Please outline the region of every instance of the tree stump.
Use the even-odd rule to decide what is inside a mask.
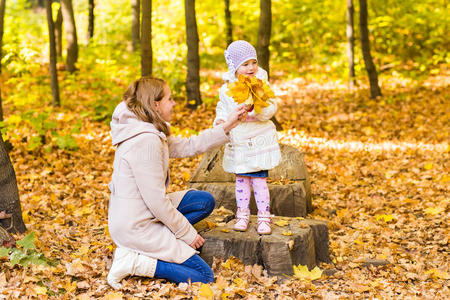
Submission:
[[[279,216],[298,217],[304,217],[312,210],[310,184],[309,176],[303,160],[303,154],[293,147],[288,145],[280,144],[281,156],[281,162],[277,167],[269,171],[269,177],[274,183],[267,183],[271,197],[270,209],[272,214]],[[235,175],[224,171],[222,165],[224,147],[206,153],[198,167],[190,180],[189,187],[210,192],[214,197],[216,201],[216,207],[222,206],[233,211],[236,211],[235,190]],[[252,214],[256,214],[257,210],[254,199],[254,196],[252,192],[250,203],[250,209]]]
[[[227,259],[233,255],[247,265],[259,264],[271,275],[293,275],[293,265],[307,265],[310,269],[314,267],[318,261],[329,262],[329,243],[327,222],[302,218],[280,217],[274,217],[274,224],[272,224],[272,235],[259,235],[256,231],[257,216],[251,215],[249,227],[246,232],[237,232],[232,229],[235,222],[233,212],[222,207],[213,211],[211,216],[195,225],[196,228],[206,240],[201,250],[200,256],[211,266],[213,257]]]

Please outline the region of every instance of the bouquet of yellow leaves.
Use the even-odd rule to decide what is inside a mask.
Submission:
[[[228,85],[228,90],[226,93],[227,95],[232,97],[239,104],[243,103],[250,106],[254,107],[256,113],[261,113],[261,108],[269,106],[268,99],[275,97],[274,93],[270,87],[264,82],[260,79],[240,74],[238,77],[238,81]]]

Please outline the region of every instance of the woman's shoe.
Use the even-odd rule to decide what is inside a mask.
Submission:
[[[274,216],[269,213],[271,212],[262,211],[258,211],[257,220],[257,230],[258,234],[271,234],[271,228],[270,224],[272,223],[272,217]]]
[[[247,229],[250,217],[250,211],[247,207],[247,209],[242,209],[238,208],[236,214],[236,222],[234,226],[234,230],[239,231],[246,231]]]
[[[107,281],[109,285],[115,289],[119,289],[123,286],[120,283],[121,280],[127,276],[132,275],[142,276],[147,277],[153,277],[156,267],[157,260],[153,258],[122,248],[117,247],[115,251],[112,265],[107,277]]]

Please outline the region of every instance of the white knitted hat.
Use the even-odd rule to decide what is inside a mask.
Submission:
[[[225,57],[227,65],[228,65],[229,71],[234,73],[242,64],[248,60],[253,59],[257,60],[257,54],[255,48],[249,43],[243,40],[239,40],[232,42],[224,52]]]

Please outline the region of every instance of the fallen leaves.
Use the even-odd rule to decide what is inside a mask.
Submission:
[[[392,215],[388,215],[382,214],[380,215],[375,215],[375,219],[378,221],[382,220],[387,223],[395,219],[394,218]]]
[[[445,211],[445,208],[441,207],[428,207],[430,208],[426,208],[424,211],[426,214],[435,215],[439,214]]]
[[[201,298],[208,299],[213,299],[214,297],[213,291],[209,285],[210,284],[201,284],[201,286],[199,290],[199,295]]]
[[[289,225],[289,222],[285,220],[277,220],[279,221],[275,221],[274,224],[278,226],[283,227]]]
[[[311,182],[313,212],[307,217],[324,219],[329,222],[330,247],[332,263],[317,266],[324,272],[334,268],[332,275],[318,277],[320,272],[297,267],[297,277],[279,283],[259,266],[244,266],[235,258],[214,262],[215,282],[208,285],[215,299],[260,298],[372,298],[387,299],[410,298],[448,298],[448,223],[449,214],[448,135],[450,131],[445,113],[447,109],[448,75],[441,80],[405,84],[397,81],[392,89],[387,88],[394,83],[383,81],[385,99],[393,100],[380,105],[368,101],[364,88],[352,94],[332,84],[283,80],[275,83],[274,88],[285,91],[277,117],[286,130],[279,133],[282,142],[295,146],[304,153]],[[30,133],[17,126],[17,137],[9,137],[14,147],[10,154],[16,171],[24,217],[28,230],[36,232],[38,250],[57,263],[55,267],[30,267],[26,270],[2,262],[0,266],[0,291],[8,298],[44,297],[48,295],[78,299],[171,298],[177,299],[200,297],[201,283],[179,286],[160,280],[132,277],[124,280],[124,288],[121,292],[112,291],[105,279],[111,262],[113,245],[107,230],[108,184],[111,175],[114,149],[111,145],[108,125],[85,118],[79,134],[75,135],[79,150],[71,152],[54,149],[48,153],[38,149],[31,153],[19,138]],[[178,105],[175,109],[173,126],[180,128],[179,134],[188,135],[209,127],[214,117],[214,106],[202,105],[195,111],[189,111]],[[202,157],[171,159],[171,191],[183,189]],[[69,110],[59,122],[69,128],[73,127],[80,113],[88,105],[70,97],[71,102],[61,110]],[[221,208],[214,210],[218,217],[209,226],[218,225],[234,212]],[[287,236],[295,229],[281,218],[275,225]],[[292,182],[285,178],[272,184],[287,185]],[[298,245],[291,239],[286,246],[291,250]],[[210,295],[207,287],[203,287],[206,298]],[[11,109],[6,102],[6,112]],[[419,113],[424,118],[415,119]],[[306,228],[307,222],[299,222]]]
[[[306,265],[301,265],[301,264],[297,266],[293,266],[294,277],[295,277],[301,280],[315,280],[320,279],[322,275],[322,271],[317,266],[315,267],[310,271]]]

